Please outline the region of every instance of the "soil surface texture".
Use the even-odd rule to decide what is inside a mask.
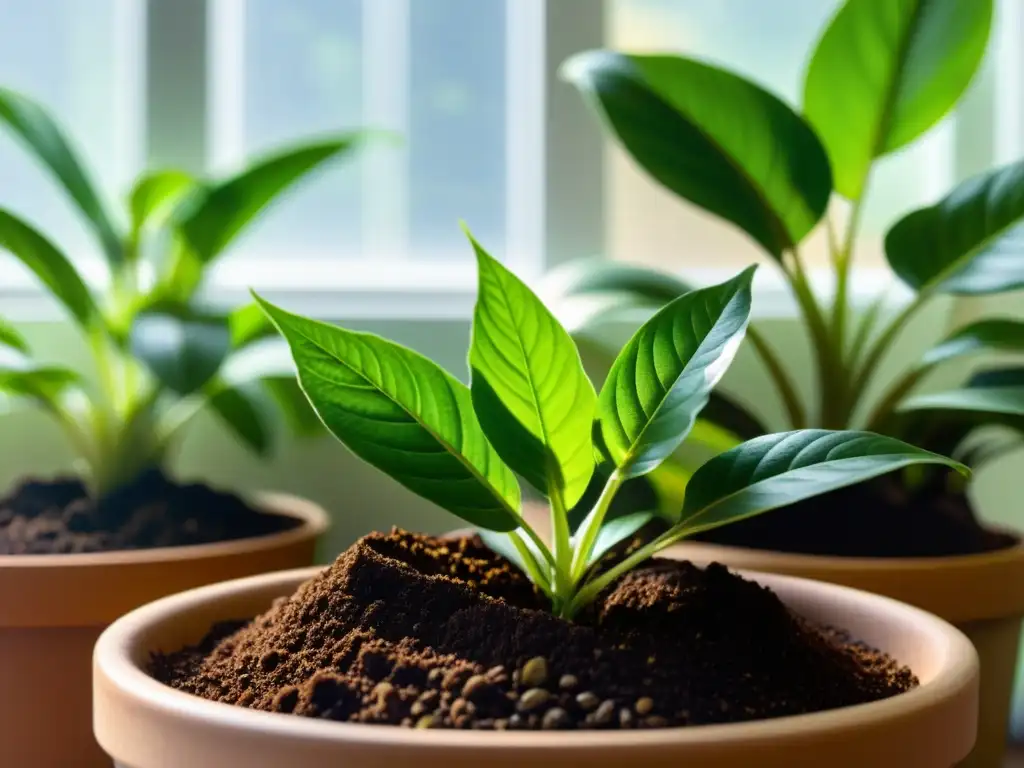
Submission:
[[[262,710],[343,721],[423,728],[524,729],[655,728],[760,719],[840,707],[890,697],[918,684],[911,671],[883,654],[846,640],[840,633],[812,626],[789,611],[770,590],[732,574],[720,564],[701,569],[687,562],[656,560],[622,578],[573,624],[553,616],[525,577],[474,538],[439,539],[397,531],[363,537],[331,566],[257,618],[219,625],[198,646],[153,658],[150,673],[170,686],[214,700]]]
[[[296,526],[298,522],[284,516],[261,513],[248,506],[237,496],[215,490],[204,484],[176,484],[156,470],[146,473],[133,483],[98,500],[89,496],[85,487],[77,478],[62,478],[50,481],[26,480],[0,502],[0,555],[88,553],[200,544],[254,537],[282,531]]]
[[[795,553],[852,557],[937,557],[983,553],[1013,546],[1019,541],[1016,537],[984,527],[976,516],[966,495],[948,490],[939,482],[910,494],[892,475],[875,481],[848,487],[696,536],[697,540],[721,544]]]

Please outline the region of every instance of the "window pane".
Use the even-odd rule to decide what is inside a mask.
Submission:
[[[126,19],[120,14],[125,3],[115,0],[0,0],[0,85],[24,93],[46,106],[61,122],[97,184],[108,198],[123,194],[138,161],[137,140],[125,107],[133,98],[125,71],[125,44],[120,28]],[[75,259],[99,252],[85,225],[46,171],[31,158],[23,146],[5,130],[0,130],[0,204],[27,218],[54,239]]]
[[[616,48],[632,51],[671,50],[713,62],[744,75],[798,107],[800,102],[804,67],[824,26],[840,3],[835,0],[788,0],[784,4],[755,0],[613,0],[612,43]],[[663,266],[714,267],[743,265],[760,254],[760,247],[734,227],[661,190],[617,147],[611,163],[611,248],[616,258]],[[876,266],[883,262],[882,234],[902,213],[934,199],[950,185],[952,165],[952,125],[948,120],[909,149],[885,159],[873,174],[857,254],[857,265]],[[826,237],[817,231],[803,247],[804,256],[816,264],[826,264]],[[839,222],[846,211],[836,210]]]

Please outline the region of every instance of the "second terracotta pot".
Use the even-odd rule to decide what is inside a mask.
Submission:
[[[263,511],[299,519],[299,526],[277,534],[212,544],[91,554],[6,556],[0,558],[0,765],[39,768],[109,768],[111,762],[96,745],[91,726],[91,653],[96,640],[109,623],[138,606],[179,591],[234,578],[312,564],[316,539],[327,529],[327,514],[314,503],[286,495],[266,494],[259,497],[256,505]]]
[[[715,561],[734,567],[802,577],[843,585],[890,597],[924,609],[958,626],[975,645],[980,659],[980,694],[978,736],[973,753],[959,765],[963,768],[1000,768],[1005,756],[1012,694],[1024,609],[1024,543],[986,554],[931,558],[857,558],[802,555],[700,543],[680,543],[661,554],[704,564]]]

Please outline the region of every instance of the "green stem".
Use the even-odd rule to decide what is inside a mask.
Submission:
[[[546,576],[527,545],[523,540],[518,531],[512,531],[507,534],[521,557],[532,580],[545,594],[549,598],[554,598],[550,581],[552,580]]]
[[[555,577],[555,590],[557,594],[564,596],[571,587],[569,575],[571,570],[572,556],[571,535],[568,522],[568,513],[561,490],[555,482],[549,482],[551,492],[549,497],[552,534],[554,545],[554,559],[556,564]]]
[[[807,423],[806,412],[797,392],[794,382],[785,369],[774,350],[757,328],[751,325],[747,330],[747,335],[755,351],[759,355],[774,383],[784,404],[790,421],[794,429],[803,429]]]
[[[617,469],[613,470],[608,479],[596,503],[579,528],[580,538],[570,567],[570,580],[573,585],[577,584],[584,574],[599,533],[608,510],[614,498],[624,481]]]

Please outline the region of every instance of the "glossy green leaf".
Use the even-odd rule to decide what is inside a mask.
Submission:
[[[264,413],[257,398],[252,393],[241,387],[220,387],[208,398],[208,404],[234,436],[259,456],[266,456],[271,443],[270,429],[266,421]]]
[[[329,161],[347,153],[356,146],[358,136],[354,134],[297,146],[277,153],[253,164],[239,174],[226,180],[208,185],[199,191],[183,206],[178,220],[182,231],[201,262],[206,263],[215,258],[264,208],[297,182]]]
[[[780,507],[785,506],[915,464],[937,464],[951,467],[966,475],[970,470],[953,460],[915,447],[896,439],[867,432],[812,429],[766,435],[747,442],[710,460],[695,473],[689,482],[680,523],[680,532],[705,531]]]
[[[588,567],[594,564],[610,551],[615,546],[629,539],[655,518],[655,512],[641,511],[626,514],[608,521],[603,525],[599,532],[587,563]]]
[[[18,330],[4,319],[0,317],[0,345],[27,354],[30,352],[28,345],[24,338]]]
[[[191,394],[210,382],[220,369],[231,348],[231,338],[228,323],[225,317],[195,311],[183,306],[167,304],[147,309],[136,317],[130,333],[130,348],[133,355],[144,363],[162,385],[181,395]]]
[[[587,377],[572,339],[533,292],[470,237],[477,258],[479,285],[469,356],[473,405],[485,434],[506,464],[542,492],[550,496],[559,491],[567,509],[583,495],[594,471],[594,454],[591,435],[597,396]]]
[[[147,225],[158,226],[170,216],[176,206],[191,192],[196,188],[196,182],[190,175],[182,171],[171,169],[149,172],[141,176],[134,185],[129,196],[129,207],[132,219],[132,231],[136,237]]]
[[[750,267],[737,277],[720,285],[693,291],[675,299],[644,324],[617,357],[599,396],[599,421],[602,438],[611,460],[625,477],[638,476],[653,470],[682,443],[741,344],[749,318],[754,267]]]
[[[975,322],[957,330],[939,344],[930,349],[922,358],[922,366],[932,366],[959,357],[983,351],[1024,351],[1024,321],[1005,318],[992,318]]]
[[[512,531],[519,526],[519,489],[516,479],[487,440],[473,410],[469,389],[434,363],[419,354],[371,334],[350,331],[289,313],[256,297],[290,345],[302,388],[325,424],[351,451],[412,491],[478,527],[501,531]]]
[[[68,259],[45,237],[30,225],[6,211],[0,209],[0,249],[4,249],[17,258],[31,270],[82,327],[88,330],[95,330],[102,327],[102,319],[91,294],[83,281]]]
[[[970,387],[940,392],[917,395],[904,400],[899,406],[899,410],[903,412],[919,410],[943,410],[1007,415],[1012,416],[1024,416],[1024,384],[1014,386]]]
[[[964,181],[938,204],[911,212],[892,227],[885,239],[886,256],[891,267],[906,284],[920,292],[936,291],[960,295],[981,295],[1024,288],[1024,160]]]
[[[804,111],[828,149],[837,191],[851,199],[861,198],[872,161],[909,143],[938,122],[957,103],[980,64],[987,43],[992,15],[992,0],[847,0],[827,28],[811,59],[805,82]]]
[[[627,55],[605,51],[591,51],[570,58],[563,68],[563,75],[598,105],[614,133],[643,169],[672,192],[740,227],[777,259],[803,239],[823,216],[833,187],[826,152],[810,127],[781,100],[746,80],[728,72],[693,60],[667,55]]]
[[[26,145],[39,161],[51,171],[94,229],[109,263],[117,265],[123,258],[121,240],[96,191],[89,180],[83,167],[58,125],[42,106],[25,96],[0,86],[0,120]]]
[[[286,376],[265,376],[258,380],[276,405],[290,431],[300,437],[311,437],[323,434],[325,429],[324,425],[303,392],[295,375]]]

